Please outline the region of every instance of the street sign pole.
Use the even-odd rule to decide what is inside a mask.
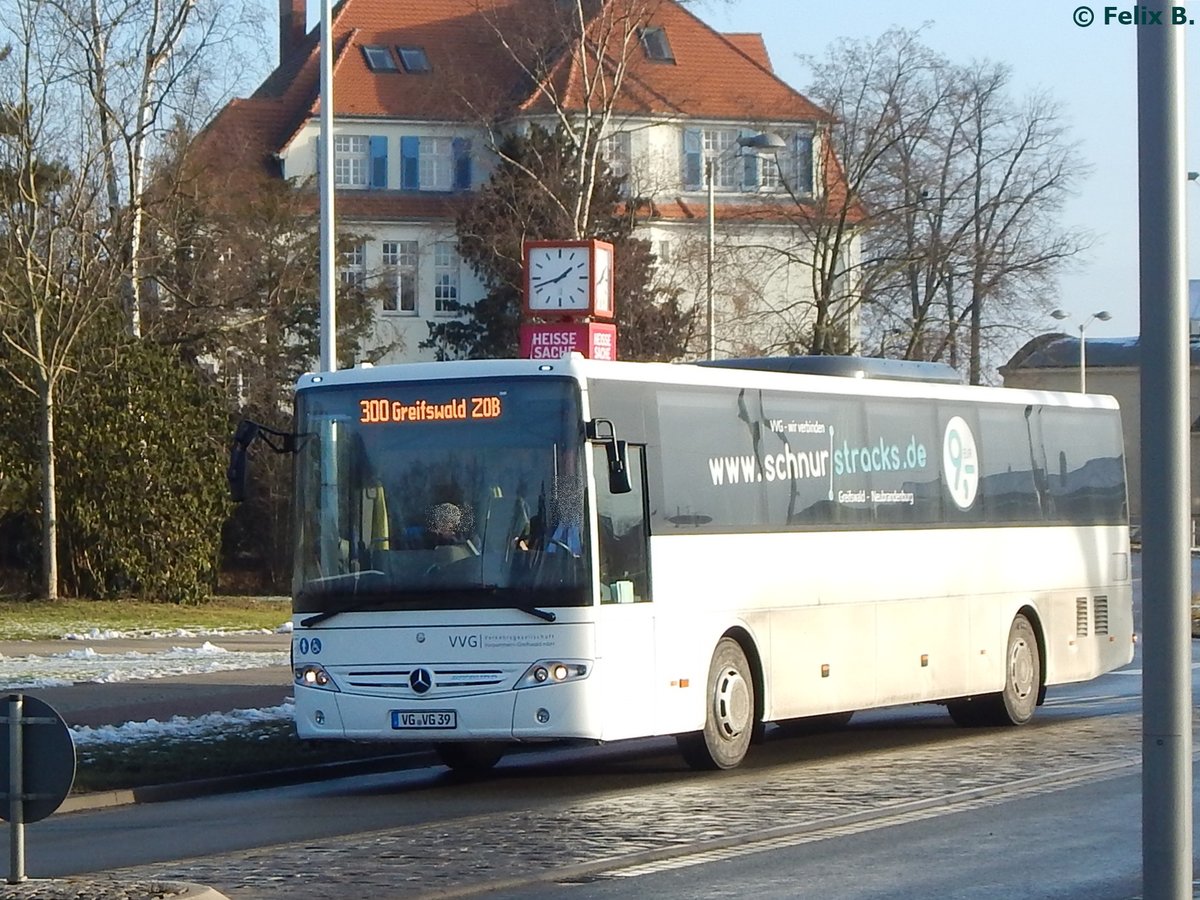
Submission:
[[[10,860],[8,884],[16,884],[25,881],[24,799],[23,718],[23,694],[11,694],[8,699],[8,731],[9,769],[8,790],[10,833]]]
[[[0,725],[7,734],[0,734],[0,771],[7,770],[7,779],[0,782],[7,790],[0,792],[0,816],[10,823],[10,860],[8,884],[25,882],[25,825],[45,818],[58,809],[69,792],[74,780],[76,761],[75,746],[69,730],[62,718],[52,707],[37,698],[15,693],[10,694],[0,716]]]
[[[1137,28],[1139,174],[1141,395],[1143,586],[1143,804],[1142,808],[1143,896],[1148,900],[1180,900],[1193,897],[1192,728],[1190,596],[1190,499],[1188,446],[1189,410],[1189,355],[1185,231],[1183,213],[1186,170],[1184,163],[1184,25],[1173,23]],[[1173,18],[1170,9],[1161,9],[1160,16]]]

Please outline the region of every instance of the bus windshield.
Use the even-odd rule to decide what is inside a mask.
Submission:
[[[541,613],[538,607],[590,604],[590,583],[584,481],[583,429],[576,384],[567,378],[534,378],[376,383],[305,390],[297,396],[296,514],[293,591],[295,612],[333,614],[349,610],[519,608]]]

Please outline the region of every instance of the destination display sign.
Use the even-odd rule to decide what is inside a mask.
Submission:
[[[501,395],[488,395],[452,398],[434,402],[423,398],[408,401],[384,398],[365,398],[358,401],[360,413],[359,424],[399,424],[500,419],[503,414],[503,403]]]

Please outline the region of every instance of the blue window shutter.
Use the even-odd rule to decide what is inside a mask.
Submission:
[[[795,179],[796,177],[795,194],[813,193],[813,139],[810,135],[796,134],[794,143]]]
[[[685,129],[683,136],[683,179],[685,189],[700,189],[704,187],[703,182],[702,137],[700,129]]]
[[[415,136],[401,137],[402,173],[402,188],[408,190],[419,190],[419,138]]]
[[[756,190],[760,184],[760,157],[754,149],[750,148],[741,149],[743,162],[742,183],[742,190]],[[742,129],[739,133],[739,139],[753,136],[755,132]]]
[[[471,140],[463,138],[454,138],[452,144],[454,163],[454,191],[467,191],[471,189],[472,179]]]
[[[370,189],[387,189],[387,168],[388,142],[386,136],[370,136],[369,141],[370,163]]]

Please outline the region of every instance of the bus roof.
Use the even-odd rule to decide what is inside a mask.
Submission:
[[[308,373],[297,379],[296,391],[322,387],[489,377],[553,376],[574,378],[582,383],[592,379],[651,383],[737,387],[788,391],[805,390],[823,394],[840,393],[863,396],[922,397],[992,403],[1028,403],[1086,408],[1117,408],[1117,401],[1111,396],[1001,387],[964,385],[943,375],[932,380],[915,377],[923,365],[933,366],[928,371],[935,374],[943,369],[940,364],[922,364],[915,368],[893,365],[904,361],[874,360],[858,357],[810,357],[814,360],[834,360],[838,362],[816,364],[817,373],[802,371],[808,364],[795,362],[795,357],[685,363],[636,362],[590,360],[577,353],[555,360],[499,359],[404,363],[380,366],[366,364],[334,372]]]

